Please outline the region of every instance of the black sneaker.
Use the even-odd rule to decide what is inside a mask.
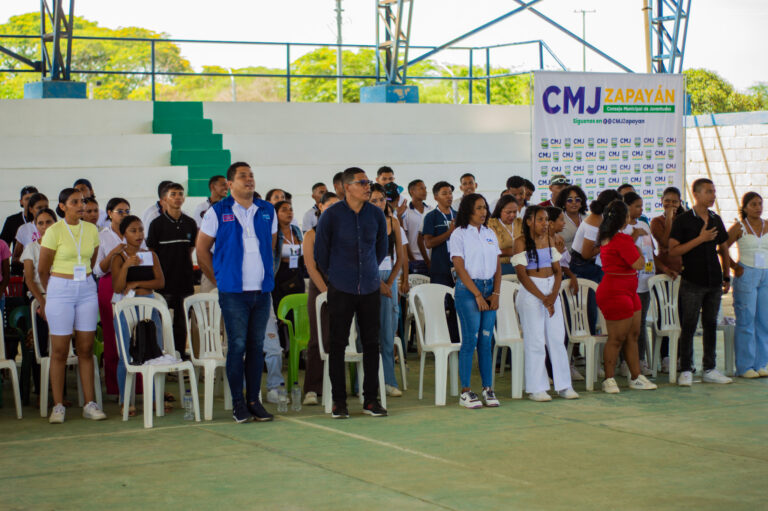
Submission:
[[[387,416],[388,414],[386,409],[382,407],[378,400],[374,400],[364,404],[363,409],[363,413],[370,415],[374,417],[380,417]]]
[[[255,420],[255,421],[262,422],[272,421],[275,417],[273,415],[266,411],[260,401],[257,401],[252,403],[248,403],[248,410]]]
[[[349,418],[349,415],[346,403],[333,403],[332,410],[331,414],[333,419],[344,419]]]
[[[244,402],[233,403],[233,418],[235,422],[239,424],[250,421],[252,419],[252,415],[249,412]]]

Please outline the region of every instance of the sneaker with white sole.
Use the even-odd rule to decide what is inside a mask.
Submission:
[[[476,394],[470,390],[461,393],[460,400],[460,406],[470,409],[477,409],[482,407],[482,403]]]
[[[571,365],[570,368],[571,377],[572,381],[584,381],[584,376],[578,371],[574,365]]]
[[[629,388],[635,390],[654,390],[658,388],[657,385],[648,380],[644,375],[641,374],[634,380],[630,378],[629,383]]]
[[[679,374],[677,382],[679,386],[685,386],[690,387],[692,384],[692,371],[684,371]]]
[[[486,407],[499,407],[500,403],[496,397],[493,390],[489,388],[484,388],[482,392],[482,398],[483,402]]]
[[[669,357],[664,357],[661,362],[661,368],[660,372],[663,373],[667,374],[669,373],[670,361]]]
[[[569,388],[559,391],[559,396],[564,399],[579,399],[579,394],[574,391],[573,388],[569,387]]]
[[[727,384],[732,383],[733,380],[730,378],[721,374],[717,369],[710,369],[712,370],[704,371],[702,377],[702,381],[706,383]]]
[[[543,392],[530,393],[529,395],[529,399],[533,401],[540,402],[547,402],[552,400],[552,398],[547,392],[541,391]]]
[[[756,371],[753,369],[749,369],[742,374],[738,376],[742,378],[749,379],[760,378],[760,374]]]
[[[93,420],[105,420],[107,417],[96,402],[91,401],[84,406],[83,411],[83,418]]]
[[[397,387],[390,385],[385,385],[386,392],[387,396],[394,397],[401,397],[402,395],[402,391],[400,391]]]
[[[65,421],[66,408],[60,403],[55,405],[49,417],[49,424],[61,424]]]
[[[602,383],[602,388],[603,392],[611,394],[617,394],[621,392],[614,378],[606,378]]]
[[[622,376],[629,378],[631,375],[630,371],[626,362],[627,361],[622,361],[619,368],[619,374]]]
[[[316,392],[311,391],[306,393],[303,401],[303,405],[307,406],[314,405],[318,405],[319,401],[318,402],[318,397]]]
[[[641,374],[645,376],[652,376],[653,372],[649,366],[648,362],[645,360],[641,360],[640,363]]]

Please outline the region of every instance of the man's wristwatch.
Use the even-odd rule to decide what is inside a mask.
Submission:
[[[723,278],[723,282],[730,283],[731,281],[731,277],[729,276],[724,276]]]

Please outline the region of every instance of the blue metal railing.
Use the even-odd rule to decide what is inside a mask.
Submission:
[[[309,47],[339,49],[375,49],[375,45],[284,42],[247,41],[188,39],[165,39],[125,37],[72,36],[76,40],[94,40],[145,43],[150,45],[150,70],[136,70],[72,69],[70,74],[91,75],[121,75],[146,76],[150,77],[151,99],[156,100],[156,87],[158,77],[220,77],[243,78],[275,78],[284,79],[286,84],[285,100],[291,102],[291,80],[305,78],[334,80],[357,79],[381,81],[380,73],[372,75],[356,75],[342,74],[297,74],[291,72],[291,47],[305,48]],[[286,57],[286,73],[234,73],[162,71],[157,69],[156,45],[168,43],[185,44],[205,44],[250,45],[269,47],[283,47]],[[409,80],[436,80],[465,81],[469,83],[469,103],[473,103],[473,86],[476,81],[485,81],[485,99],[487,104],[492,103],[491,80],[527,74],[536,69],[544,69],[544,61],[545,53],[552,57],[558,66],[564,70],[568,69],[543,40],[530,40],[477,47],[459,46],[447,48],[451,50],[466,51],[468,55],[468,76],[447,76],[439,75],[409,76]],[[517,72],[491,74],[491,50],[532,45],[538,47],[538,67]],[[473,69],[474,55],[476,51],[483,51],[485,58],[485,75],[476,77]],[[0,42],[4,39],[39,39],[39,35],[10,35],[0,34]],[[39,73],[33,69],[0,68],[0,73]],[[411,45],[410,49],[433,51],[436,46],[418,46]]]

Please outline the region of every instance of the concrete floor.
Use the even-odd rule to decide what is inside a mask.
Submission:
[[[509,399],[509,372],[496,383],[502,405],[499,409],[464,410],[451,397],[447,407],[434,408],[433,365],[429,362],[423,402],[418,400],[418,359],[411,353],[408,391],[403,398],[389,399],[390,417],[377,419],[361,415],[358,403],[350,398],[350,420],[334,421],[317,406],[285,414],[272,423],[234,424],[220,397],[215,403],[214,422],[186,423],[180,409],[156,420],[154,429],[144,430],[141,415],[122,423],[115,403],[105,405],[109,420],[98,423],[82,420],[78,408],[70,408],[66,424],[52,427],[32,407],[24,407],[25,419],[16,421],[9,387],[4,384],[5,406],[0,412],[0,509],[467,509],[702,509],[755,510],[768,508],[768,379],[738,381],[725,386],[696,383],[690,389],[663,384],[658,391],[644,392],[623,389],[619,396],[585,391],[583,383],[575,385],[581,400],[543,403]],[[77,396],[70,373],[71,395]]]

